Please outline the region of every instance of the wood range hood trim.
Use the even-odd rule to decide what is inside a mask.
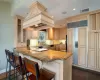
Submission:
[[[50,16],[46,10],[46,9],[42,4],[37,1],[38,2],[33,3],[30,7],[30,11],[25,19],[23,23],[23,27],[24,29],[29,27],[37,29],[41,27],[44,27],[42,28],[47,27],[54,27],[54,21],[52,16]],[[40,25],[38,24],[42,24],[45,26]]]

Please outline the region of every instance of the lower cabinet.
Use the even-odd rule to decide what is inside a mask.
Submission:
[[[100,72],[100,31],[97,35],[97,68]]]
[[[100,48],[98,52],[97,62],[98,66],[97,68],[100,72]]]
[[[88,68],[92,69],[96,69],[96,52],[93,50],[89,50],[88,57]]]
[[[89,44],[89,48],[88,51],[89,49],[88,54],[88,68],[94,70],[95,70],[100,72],[100,32],[89,32],[89,40],[88,38],[89,42],[88,40]]]
[[[97,54],[96,50],[97,52],[96,45],[97,40],[96,42],[97,39],[97,36],[95,32],[89,32],[88,45],[89,46],[88,51],[88,68],[92,69],[96,69],[96,64]]]

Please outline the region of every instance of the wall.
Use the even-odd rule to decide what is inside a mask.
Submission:
[[[11,15],[11,4],[6,2],[0,2],[0,72],[1,70],[6,68],[6,62],[5,49],[7,49],[12,50],[14,46],[14,29],[13,22],[14,24],[13,19],[13,17]]]

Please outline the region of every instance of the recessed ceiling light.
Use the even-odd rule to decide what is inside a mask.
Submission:
[[[77,9],[74,8],[73,10],[75,11]]]

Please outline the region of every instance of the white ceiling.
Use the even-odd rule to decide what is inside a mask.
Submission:
[[[29,7],[33,2],[38,1],[42,3],[48,10],[49,13],[53,16],[54,16],[54,19],[57,20],[55,21],[60,20],[67,17],[75,15],[80,14],[80,11],[81,9],[90,8],[90,11],[97,10],[95,9],[100,9],[100,0],[15,0],[15,7],[14,5],[15,9],[15,13],[22,16],[26,17],[26,16],[29,11]],[[62,14],[62,12],[67,12],[67,14]],[[77,10],[73,11],[73,9],[74,8]]]

